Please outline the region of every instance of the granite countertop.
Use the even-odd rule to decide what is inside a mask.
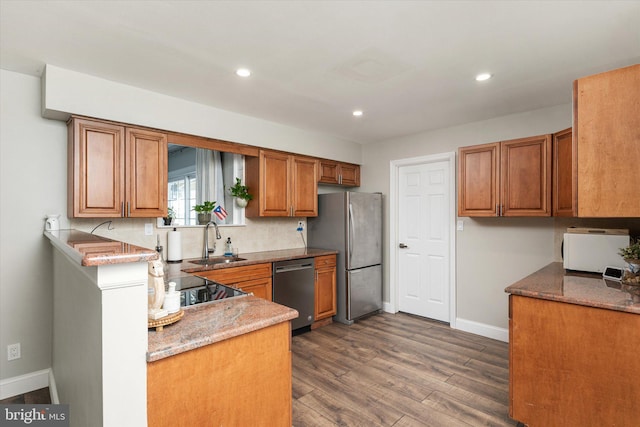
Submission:
[[[221,263],[206,265],[198,265],[189,261],[196,261],[200,258],[187,259],[180,263],[169,263],[167,267],[165,281],[168,282],[174,278],[191,275],[198,275],[196,273],[217,269],[231,268],[256,264],[321,256],[325,255],[338,254],[336,250],[321,249],[315,248],[296,248],[291,249],[245,253],[238,254],[238,258],[245,258],[241,261],[236,261],[229,263]]]
[[[165,326],[162,331],[149,330],[148,343],[147,362],[152,362],[184,352],[225,340],[296,318],[298,314],[297,310],[250,295],[206,303],[185,308],[185,316],[175,324]]]
[[[83,266],[96,266],[147,261],[157,259],[158,255],[154,250],[76,230],[70,229],[53,231],[44,233],[46,237],[50,239],[53,244],[76,261]]]
[[[149,330],[147,361],[152,362],[167,357],[254,331],[296,318],[298,314],[297,310],[250,295],[185,307],[185,316],[175,324],[165,326],[163,331]],[[150,261],[158,257],[155,250],[149,249],[76,230],[59,230],[44,233],[54,245],[83,266],[93,266]],[[165,282],[178,277],[189,276],[208,270],[246,266],[255,264],[336,254],[338,251],[310,248],[290,249],[238,254],[245,260],[228,263],[220,263],[203,266],[189,262],[198,259],[186,260],[181,263],[168,264]]]
[[[561,262],[554,262],[506,288],[505,292],[516,295],[569,303],[580,305],[640,314],[640,303],[633,303],[631,295],[622,290],[619,282],[603,279],[601,275],[595,274],[582,274],[566,273]]]

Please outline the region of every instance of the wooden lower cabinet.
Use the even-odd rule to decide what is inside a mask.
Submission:
[[[147,411],[148,425],[153,427],[232,426],[292,426],[292,380],[290,344],[291,340],[290,321],[275,325],[147,364]]]
[[[315,304],[314,317],[316,321],[331,317],[337,313],[336,296],[336,255],[320,256],[315,258]]]
[[[257,279],[231,284],[232,286],[237,288],[247,293],[251,293],[255,296],[272,302],[272,277]]]
[[[258,264],[205,271],[196,273],[197,276],[203,277],[217,282],[222,284],[240,289],[245,292],[252,293],[256,296],[272,302],[272,263]]]
[[[509,362],[510,370],[509,405],[511,418],[532,427],[565,426],[597,427],[604,426],[636,426],[640,417],[640,382],[638,378],[640,371],[640,315],[630,313],[520,296],[511,295],[509,302]]]

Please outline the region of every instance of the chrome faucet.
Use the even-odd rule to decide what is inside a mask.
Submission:
[[[218,240],[222,238],[221,233],[220,235],[219,229],[215,221],[209,221],[206,225],[204,229],[204,237],[203,254],[202,259],[205,260],[209,259],[209,253],[215,253],[216,243],[213,244],[213,248],[210,251],[208,241],[209,241],[208,234],[209,226],[213,224],[215,228],[216,234],[216,239]]]

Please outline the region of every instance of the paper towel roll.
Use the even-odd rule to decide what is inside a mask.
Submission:
[[[182,262],[182,255],[181,232],[175,229],[168,232],[168,236],[167,240],[168,244],[167,255],[167,262],[174,263]]]

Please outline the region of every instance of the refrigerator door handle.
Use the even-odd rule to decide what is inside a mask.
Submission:
[[[349,257],[349,261],[348,266],[351,266],[352,262],[353,244],[355,240],[355,228],[353,210],[352,205],[353,204],[349,203],[349,232],[350,234],[348,244]]]

